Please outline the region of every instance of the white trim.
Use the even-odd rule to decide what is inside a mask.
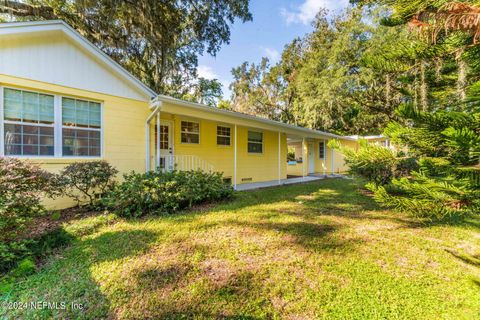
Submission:
[[[334,170],[334,156],[335,156],[334,152],[334,148],[331,148],[331,159],[332,175],[335,173]]]
[[[150,158],[151,152],[150,147],[150,134],[151,136],[150,129],[150,123],[157,113],[160,112],[161,104],[162,103],[158,103],[152,113],[147,117],[145,124],[145,129],[146,155],[146,172],[150,171]]]
[[[278,184],[281,184],[281,134],[279,130],[278,133]]]
[[[4,157],[4,115],[3,94],[3,86],[0,86],[0,156]]]
[[[156,96],[157,94],[136,78],[106,54],[93,44],[81,35],[74,29],[63,21],[59,20],[49,20],[45,21],[16,22],[8,23],[0,23],[0,36],[4,35],[28,33],[52,31],[61,31],[77,43],[84,49],[104,63],[120,76],[126,80],[143,93],[152,98]]]
[[[307,170],[307,175],[315,173],[315,146],[314,142],[309,142],[307,145],[307,155],[308,159]],[[312,155],[312,157],[310,157],[310,152]]]
[[[60,96],[55,95],[54,98],[54,156],[58,158],[63,156],[62,133],[62,128],[63,124],[62,119],[62,102],[61,104],[62,97]],[[60,148],[58,147],[56,146],[60,146]]]
[[[304,133],[311,134],[311,138],[318,138],[319,135],[323,137],[327,136],[332,138],[355,141],[357,139],[345,136],[340,136],[335,134],[301,127],[272,120],[261,118],[254,116],[241,113],[229,110],[221,109],[197,103],[193,102],[186,101],[163,95],[159,95],[153,100],[156,102],[165,102],[213,113],[230,116],[237,118],[246,120],[250,120],[261,123],[274,126],[283,128],[295,131],[299,134]]]
[[[302,179],[306,178],[305,177],[305,167],[306,157],[305,148],[305,137],[303,137],[302,140]],[[308,154],[307,155],[308,157]]]
[[[235,123],[234,130],[234,170],[233,175],[234,179],[234,187],[235,191],[237,188],[237,126]]]

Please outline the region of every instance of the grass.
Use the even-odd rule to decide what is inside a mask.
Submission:
[[[381,209],[369,198],[359,192],[352,180],[332,179],[306,184],[239,193],[234,201],[198,211],[138,220],[121,220],[109,216],[91,217],[69,223],[65,229],[77,237],[72,245],[49,259],[35,274],[20,280],[3,298],[9,301],[34,301],[67,302],[67,308],[59,310],[3,310],[5,318],[65,318],[96,319],[100,318],[143,319],[211,318],[258,319],[271,318],[300,319],[480,319],[480,267],[478,263],[480,250],[480,220],[468,220],[460,223],[420,225],[400,214]],[[71,302],[82,304],[84,310],[72,310]]]

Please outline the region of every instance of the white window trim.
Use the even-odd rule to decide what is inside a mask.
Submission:
[[[322,141],[320,141],[319,144],[319,159],[321,160],[325,160],[326,158],[326,141],[324,140]],[[323,157],[320,156],[320,143],[322,143],[323,141]]]
[[[0,156],[5,156],[4,131],[4,124],[7,123],[29,125],[28,123],[24,123],[13,121],[4,120],[4,98],[3,100],[4,89],[9,89],[26,91],[50,95],[54,97],[54,122],[53,126],[54,130],[54,156],[17,155],[9,155],[7,157],[29,159],[81,159],[96,160],[104,158],[104,103],[100,101],[85,98],[59,94],[55,94],[32,88],[20,88],[8,86],[0,86]],[[62,97],[100,103],[100,109],[101,125],[100,129],[88,128],[80,128],[72,126],[63,126],[62,119]],[[100,156],[63,156],[62,133],[63,127],[73,129],[95,130],[100,132]],[[36,126],[52,127],[52,125],[40,124],[33,124]]]
[[[232,133],[232,128],[230,126],[224,125],[218,125],[217,123],[217,146],[222,147],[231,147],[232,143],[231,139]],[[218,134],[218,127],[226,128],[230,129],[230,135],[224,135]],[[229,140],[229,144],[227,145],[222,144],[218,144],[218,137],[222,137],[230,139]]]
[[[256,155],[260,155],[264,154],[264,147],[265,135],[263,131],[248,130],[247,133],[247,153],[249,154]],[[248,136],[250,132],[261,133],[262,135],[262,142],[260,143],[256,141],[250,141]],[[248,149],[248,144],[251,144],[249,143],[261,144],[262,146],[262,152],[250,152]]]
[[[180,120],[180,142],[181,144],[190,145],[200,145],[201,143],[201,138],[200,134],[201,130],[201,125],[199,121],[187,120]],[[198,124],[198,132],[190,132],[182,131],[182,122],[187,122],[194,123]],[[199,135],[198,136],[198,143],[194,143],[184,142],[182,140],[182,133]]]

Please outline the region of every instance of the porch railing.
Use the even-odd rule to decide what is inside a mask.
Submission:
[[[215,171],[215,167],[211,164],[203,159],[195,155],[162,155],[160,158],[160,169],[167,171],[177,170],[181,171],[198,170],[207,172],[211,172]]]

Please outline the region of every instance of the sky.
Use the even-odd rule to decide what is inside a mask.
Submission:
[[[259,63],[262,57],[267,57],[273,62],[277,62],[285,45],[289,43],[295,38],[312,31],[311,23],[319,9],[323,7],[332,12],[337,12],[348,6],[348,0],[250,0],[250,11],[253,16],[253,21],[242,23],[238,21],[231,26],[230,44],[224,44],[215,58],[207,54],[199,57],[198,73],[200,77],[219,80],[223,86],[224,97],[229,98],[230,94],[228,86],[232,80],[231,69],[238,66],[245,61]]]

